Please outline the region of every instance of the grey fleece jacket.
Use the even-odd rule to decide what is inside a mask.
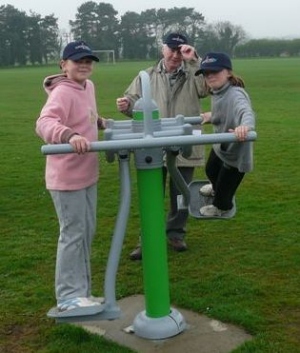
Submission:
[[[215,133],[223,133],[240,125],[247,125],[253,131],[255,127],[255,115],[252,109],[249,96],[243,88],[234,86],[229,83],[219,90],[213,90],[211,100],[212,98],[211,110],[212,114],[211,119],[211,123],[213,124]],[[225,163],[230,166],[237,168],[241,172],[250,172],[253,168],[253,142],[235,142],[231,143],[214,144],[213,148],[218,157]]]

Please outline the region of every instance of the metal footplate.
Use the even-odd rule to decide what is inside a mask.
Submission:
[[[200,214],[200,208],[204,206],[212,204],[213,200],[213,196],[205,196],[201,195],[199,191],[201,187],[207,184],[209,184],[209,180],[201,180],[199,181],[194,181],[189,184],[190,196],[190,201],[188,209],[189,209],[189,214],[193,217],[204,220],[207,219],[211,220],[212,219],[229,219],[235,216],[236,212],[236,204],[234,199],[233,201],[233,208],[221,216],[204,216]]]
[[[57,323],[62,323],[81,322],[90,321],[113,320],[119,318],[121,315],[121,309],[117,306],[109,306],[105,304],[100,304],[96,306],[76,308],[71,310],[63,311],[59,311],[57,307],[53,307],[48,311],[47,316],[55,319]]]

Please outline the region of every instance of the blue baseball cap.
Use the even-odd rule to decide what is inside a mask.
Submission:
[[[68,60],[77,61],[83,58],[89,58],[95,61],[99,62],[99,58],[93,54],[93,53],[89,46],[83,41],[74,41],[67,44],[63,51],[62,58],[64,60]]]
[[[170,48],[174,49],[178,48],[181,45],[188,44],[188,40],[187,39],[184,35],[177,33],[171,33],[165,38],[164,43]]]
[[[205,55],[200,64],[200,69],[194,74],[196,75],[203,74],[203,72],[208,71],[212,71],[216,72],[220,71],[224,69],[232,70],[232,65],[230,57],[225,53],[219,52],[210,52]]]

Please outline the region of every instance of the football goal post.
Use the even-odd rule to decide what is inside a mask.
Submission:
[[[99,58],[101,63],[102,62],[103,62],[115,64],[115,50],[93,50],[93,51]]]

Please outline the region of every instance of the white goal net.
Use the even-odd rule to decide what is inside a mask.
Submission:
[[[101,63],[102,62],[115,64],[115,50],[93,50],[93,54],[94,52],[99,58]]]

